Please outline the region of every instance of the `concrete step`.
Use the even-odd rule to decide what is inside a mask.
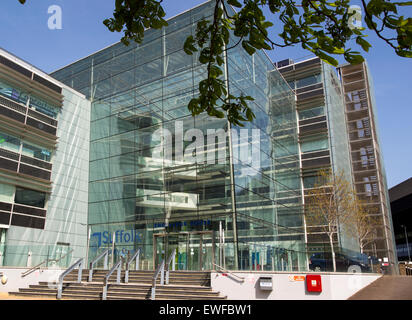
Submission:
[[[181,291],[188,290],[195,290],[205,292],[212,291],[211,287],[205,286],[191,286],[187,285],[183,286],[172,285],[168,285],[160,286],[160,285],[155,288],[161,288],[165,290],[174,290],[178,291],[183,290]],[[82,288],[87,287],[93,287],[101,289],[103,288],[103,284],[94,282],[83,282],[79,283],[75,282],[68,282],[64,281],[63,284],[63,288],[72,287],[78,287]],[[125,288],[129,290],[137,289],[142,288],[151,288],[151,284],[129,284],[119,283],[121,284],[110,283],[109,288]],[[30,285],[29,287],[37,288],[38,287],[46,287],[57,288],[57,283],[53,282],[39,282],[39,285]]]
[[[169,273],[170,277],[183,278],[210,278],[210,272],[197,272],[175,271],[170,271]],[[153,277],[154,273],[153,271],[131,271],[133,270],[129,271],[129,277],[137,276],[144,277]],[[109,270],[93,270],[93,276],[103,276],[107,274]],[[68,276],[78,276],[78,270],[73,270]],[[85,269],[82,270],[82,275],[84,276],[88,276],[89,274],[89,270]],[[125,272],[123,269],[121,272],[121,276],[125,276]],[[118,274],[115,271],[113,275]]]
[[[194,287],[190,288],[181,288],[162,286],[158,286],[160,287],[156,287],[156,292],[167,294],[186,294],[195,295],[199,294],[207,296],[215,296],[219,294],[218,292],[214,292],[210,289],[206,290],[203,288],[198,288]],[[146,293],[151,291],[151,286],[139,286],[117,285],[109,285],[108,292],[114,294],[118,294],[127,292],[129,294],[135,294]],[[63,286],[63,293],[86,292],[101,293],[103,290],[103,286],[69,285],[71,286]],[[57,288],[49,285],[30,285],[29,288],[18,289],[22,292],[57,292]]]
[[[206,282],[200,281],[182,280],[176,281],[178,280],[171,280],[170,279],[169,284],[174,285],[181,285],[202,286],[206,286],[206,287],[210,286],[210,281]],[[129,279],[128,283],[133,284],[152,284],[152,279]],[[103,283],[104,278],[96,278],[98,279],[93,278],[93,283]],[[78,279],[65,279],[65,281],[75,282]],[[116,279],[109,279],[109,283],[116,283]],[[89,280],[87,279],[82,279],[82,282],[86,282]],[[155,282],[160,285],[160,278],[159,280]],[[121,283],[124,283],[124,279],[121,279]]]
[[[221,297],[218,292],[213,292],[210,286],[210,272],[170,271],[169,285],[160,286],[156,285],[156,300],[219,300],[226,299],[226,297]],[[116,279],[116,274],[110,276],[107,299],[110,300],[126,300],[130,299],[141,300],[145,300],[150,299],[152,283],[153,271],[131,271],[129,275],[129,283],[115,283]],[[84,270],[82,276],[82,282],[77,283],[77,272],[75,269],[70,275],[66,276],[63,285],[62,299],[98,300],[102,299],[103,281],[108,270],[94,270],[93,282],[88,282],[88,270]],[[29,288],[22,288],[17,292],[11,292],[10,295],[21,296],[57,298],[57,284],[54,282],[38,282],[40,283],[30,285]],[[124,270],[121,276],[121,281],[124,281]],[[159,277],[156,283],[160,283]]]
[[[208,295],[203,292],[190,292],[192,291],[182,292],[170,291],[168,292],[164,291],[160,288],[156,288],[156,299],[177,300],[175,299],[204,300],[221,300],[227,298],[219,296],[219,293],[215,292],[210,292]],[[98,290],[97,288],[88,288],[86,291],[84,287],[79,289],[71,288],[67,288],[63,290],[62,298],[87,299],[100,300],[102,296],[102,290]],[[112,299],[124,300],[125,299],[150,299],[151,292],[150,287],[141,291],[119,290],[113,290],[109,288],[107,298]],[[25,295],[33,297],[38,296],[43,296],[56,297],[57,293],[56,289],[43,288],[39,289],[24,288],[19,290],[19,292],[11,292],[10,295],[21,296]]]
[[[9,295],[12,296],[18,296],[23,297],[21,296],[34,297],[43,297],[56,298],[56,294],[54,293],[45,293],[37,292],[33,293],[29,292],[10,292]],[[82,294],[83,295],[63,294],[62,297],[63,300],[101,300],[101,297],[94,296]]]
[[[169,278],[169,282],[170,284],[193,285],[206,286],[210,286],[210,279],[197,280],[187,279],[177,279]],[[129,283],[144,283],[151,284],[152,282],[152,278],[134,278],[129,277]],[[104,281],[104,277],[93,277],[92,282],[98,282],[102,283]],[[64,281],[68,281],[73,282],[77,281],[77,277],[66,277],[65,276]],[[109,279],[109,283],[113,283],[116,282],[116,277],[110,277]],[[88,277],[83,277],[80,279],[84,282],[88,282]],[[160,284],[160,279],[159,277],[156,281],[157,284]],[[124,278],[121,277],[121,282],[124,282]]]

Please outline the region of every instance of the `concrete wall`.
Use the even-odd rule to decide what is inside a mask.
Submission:
[[[58,277],[64,270],[60,269],[37,270],[30,274],[24,277],[20,277],[22,273],[28,270],[27,268],[0,268],[0,275],[2,274],[7,277],[7,282],[4,286],[0,281],[0,293],[17,292],[19,291],[19,288],[28,288],[29,285],[38,284],[38,282],[53,282],[57,281]]]
[[[214,291],[219,291],[221,295],[227,296],[228,300],[332,300],[345,300],[361,289],[378,279],[382,275],[376,274],[334,273],[316,273],[321,275],[322,289],[322,293],[310,293],[306,291],[306,281],[295,281],[291,280],[291,276],[306,275],[305,273],[255,272],[237,272],[233,274],[244,278],[243,283],[231,274],[225,273],[218,273],[214,272],[211,276],[211,286]],[[259,277],[271,277],[273,284],[273,291],[264,291],[259,288]]]

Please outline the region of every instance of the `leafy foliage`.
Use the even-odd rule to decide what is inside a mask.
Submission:
[[[377,229],[383,225],[382,221],[376,216],[379,212],[376,207],[368,206],[367,203],[361,200],[356,196],[353,203],[353,209],[351,219],[351,224],[352,228],[349,228],[349,232],[357,239],[360,247],[361,253],[363,253],[366,246],[371,243],[376,241],[377,235]]]
[[[333,267],[336,272],[336,266],[335,253],[333,243],[333,235],[339,232],[340,226],[349,226],[353,221],[354,211],[356,208],[356,195],[350,184],[345,178],[343,170],[334,176],[329,168],[329,170],[324,169],[319,172],[317,182],[313,189],[308,190],[305,197],[305,216],[308,226],[319,228],[322,232],[328,236],[330,244],[333,260]]]
[[[207,66],[207,78],[199,84],[199,96],[191,100],[188,107],[194,116],[205,111],[212,116],[223,118],[226,112],[229,121],[237,126],[246,121],[252,121],[255,116],[246,102],[254,99],[249,96],[231,96],[223,76],[225,57],[231,32],[238,38],[238,42],[249,55],[253,55],[257,50],[300,45],[335,67],[338,63],[334,55],[342,55],[347,62],[354,64],[365,61],[359,51],[353,51],[349,44],[355,44],[367,53],[372,45],[366,40],[365,28],[355,27],[350,23],[356,14],[350,4],[350,0],[338,0],[331,2],[324,0],[212,0],[216,3],[212,21],[203,20],[198,23],[195,36],[189,36],[183,48],[187,54],[192,54],[196,51],[200,51],[199,62]],[[403,57],[412,57],[412,19],[399,14],[399,8],[412,6],[412,1],[391,2],[387,0],[361,0],[364,18],[367,28],[371,30],[380,38],[393,48],[396,54]],[[131,40],[141,43],[144,37],[144,30],[148,28],[159,29],[167,25],[162,4],[163,0],[115,0],[115,9],[112,18],[103,21],[111,32],[123,32],[122,42],[127,45]],[[275,21],[282,26],[280,34],[269,36],[268,29],[273,26]],[[225,2],[237,9],[237,13],[231,15],[226,11]],[[263,8],[267,8],[271,14],[270,21],[263,14]],[[26,0],[17,0],[24,5]]]

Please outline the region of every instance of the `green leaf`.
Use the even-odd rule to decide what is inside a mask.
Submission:
[[[317,54],[316,55],[324,61],[336,67],[338,65],[338,61],[332,57],[321,51],[318,51],[313,53]]]
[[[256,50],[250,45],[248,41],[244,40],[246,41],[242,41],[242,46],[246,51],[249,55],[253,55],[254,54]]]
[[[358,64],[363,62],[364,60],[364,59],[361,55],[357,55],[348,53],[349,54],[345,54],[345,57],[346,61],[352,64]]]
[[[412,51],[404,50],[401,50],[397,51],[397,54],[402,57],[411,58],[412,58]]]
[[[333,51],[334,54],[344,54],[344,50],[343,48],[339,48],[335,47]]]
[[[238,8],[240,8],[243,6],[236,0],[228,0],[227,2],[228,4]]]
[[[194,47],[194,43],[195,41],[192,35],[190,35],[186,40],[184,44],[184,48],[183,48],[186,54],[190,55],[194,54],[192,53],[198,50]]]
[[[362,38],[363,37],[358,36],[356,39],[356,43],[360,45],[364,51],[368,52],[370,47],[371,47],[371,44]]]
[[[412,1],[407,1],[405,2],[396,2],[392,3],[395,5],[402,6],[412,6]]]

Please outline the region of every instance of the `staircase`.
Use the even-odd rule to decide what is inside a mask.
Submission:
[[[157,280],[156,291],[156,300],[221,300],[226,298],[219,295],[219,292],[213,292],[210,286],[210,272],[196,271],[170,271],[169,281],[169,285],[160,285],[160,279]],[[109,278],[109,283],[107,295],[107,300],[145,300],[150,299],[154,271],[129,271],[129,283],[124,283],[116,284],[116,273]],[[81,283],[77,283],[77,278],[78,270],[75,269],[64,278],[62,299],[71,300],[102,300],[103,280],[109,270],[93,270],[93,282],[88,282],[88,278],[89,270],[83,269]],[[10,292],[9,296],[30,297],[56,297],[57,293],[57,283],[40,282],[36,285],[30,285],[29,288],[22,288],[17,292]],[[121,272],[121,282],[124,282],[124,271]]]

